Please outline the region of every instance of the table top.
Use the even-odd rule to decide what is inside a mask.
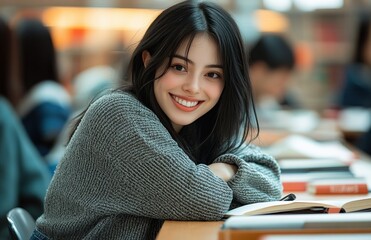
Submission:
[[[171,239],[184,240],[214,240],[218,239],[218,232],[224,221],[212,221],[208,222],[200,221],[165,221],[165,222],[158,235],[156,239],[159,240],[167,240]]]
[[[165,222],[158,235],[156,240],[167,240],[171,239],[184,240],[218,240],[219,231],[221,227],[224,222],[222,221],[165,221]],[[325,196],[315,197],[311,195],[304,193],[294,193],[297,195],[297,199],[306,200],[314,200],[329,199],[329,196]],[[340,198],[343,199],[347,198],[351,199],[356,197],[360,197],[360,195],[355,196],[345,195],[339,196],[331,196],[332,199]],[[361,195],[364,197],[371,197],[371,192],[367,195]]]

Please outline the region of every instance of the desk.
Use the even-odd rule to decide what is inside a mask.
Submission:
[[[223,223],[222,221],[207,222],[195,221],[165,221],[165,222],[158,235],[156,240],[170,240],[174,239],[179,240],[218,240],[218,232]]]
[[[199,221],[165,221],[165,222],[158,235],[156,239],[159,240],[170,240],[174,239],[179,240],[218,240],[218,234],[221,227],[224,221],[205,222]],[[352,230],[346,230],[348,229],[342,230],[337,231],[342,233],[351,232],[355,232]],[[297,234],[301,233],[305,233],[305,230],[298,230]],[[365,229],[359,231],[363,231],[367,233],[371,232],[368,230],[363,230]],[[298,198],[303,199],[304,195],[303,194]],[[324,199],[328,199],[328,197],[323,197]],[[312,196],[308,198],[314,198]],[[312,231],[306,231],[309,233]],[[348,195],[347,197],[352,198]],[[369,198],[371,195],[369,193]],[[326,231],[323,232],[326,233]]]

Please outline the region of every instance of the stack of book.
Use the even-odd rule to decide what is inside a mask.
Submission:
[[[358,177],[353,174],[351,170],[351,166],[358,161],[359,156],[341,143],[335,140],[322,142],[314,140],[304,136],[292,134],[268,147],[263,148],[264,151],[277,159],[281,169],[281,179],[283,184],[284,192],[305,192],[316,195],[362,194],[368,194],[371,189],[371,184],[364,178]]]
[[[281,178],[285,192],[307,192],[311,194],[319,195],[328,194],[332,195],[343,194],[368,194],[369,190],[369,187],[366,179],[354,176],[350,169],[350,164],[334,159],[282,159],[278,161],[282,173]]]

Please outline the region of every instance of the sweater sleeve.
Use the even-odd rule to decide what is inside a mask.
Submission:
[[[94,202],[96,211],[107,212],[107,209],[114,214],[125,214],[160,219],[191,220],[219,220],[228,209],[234,196],[230,187],[218,177],[214,176],[207,166],[202,164],[196,165],[184,152],[171,137],[169,133],[153,113],[131,97],[126,94],[115,94],[103,97],[93,104],[86,113],[68,147],[67,152],[74,152],[78,155],[82,154],[82,160],[76,160],[77,155],[73,154],[74,161],[81,161],[84,166],[79,166],[85,170],[78,172],[84,175],[70,182],[77,188],[75,180],[87,185],[80,188],[84,195],[78,194],[78,198],[84,198],[84,202]],[[98,193],[105,197],[95,197]],[[58,167],[63,169],[63,163]],[[72,150],[70,146],[77,149]]]
[[[278,200],[281,196],[282,192],[282,185],[280,179],[280,170],[278,165],[274,158],[263,153],[258,147],[251,145],[247,146],[245,144],[241,151],[237,154],[224,154],[217,158],[214,162],[220,162],[234,164],[238,166],[237,174],[227,183],[233,191],[234,201],[242,205],[258,202]]]

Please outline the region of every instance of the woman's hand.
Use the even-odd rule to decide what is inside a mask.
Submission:
[[[236,173],[238,169],[236,165],[224,163],[213,163],[207,166],[209,167],[209,168],[214,174],[222,179],[227,182],[228,181],[233,178]]]

